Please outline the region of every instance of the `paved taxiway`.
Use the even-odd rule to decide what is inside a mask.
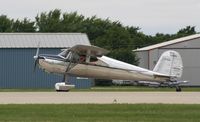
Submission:
[[[200,104],[200,92],[0,92],[0,104],[23,104],[27,103],[32,104],[68,104],[72,103],[75,104],[82,103],[80,104],[94,103],[100,104],[121,103],[127,103],[131,104],[142,103],[158,103],[179,104]]]

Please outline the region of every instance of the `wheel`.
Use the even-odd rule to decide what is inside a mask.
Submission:
[[[177,86],[176,88],[176,92],[181,92],[182,90],[180,86]]]
[[[55,90],[58,92],[69,92],[69,90]]]

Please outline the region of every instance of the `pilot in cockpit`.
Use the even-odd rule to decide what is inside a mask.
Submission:
[[[82,63],[86,61],[86,56],[84,55],[80,55],[79,58],[79,62]]]

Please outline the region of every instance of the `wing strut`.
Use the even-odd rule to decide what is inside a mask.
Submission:
[[[86,59],[86,63],[89,63],[90,61],[91,54],[91,50],[87,50]]]

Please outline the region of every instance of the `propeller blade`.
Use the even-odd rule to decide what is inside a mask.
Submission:
[[[39,47],[38,47],[36,52],[36,56],[40,55],[39,54]]]
[[[34,72],[35,72],[37,65],[39,62],[39,52],[40,42],[39,40],[37,47],[36,55],[33,57],[35,59],[34,66]]]
[[[39,52],[40,42],[38,42],[36,54],[34,57],[35,61],[38,57],[39,55]]]
[[[39,59],[37,58],[34,63],[34,72],[35,72]]]

